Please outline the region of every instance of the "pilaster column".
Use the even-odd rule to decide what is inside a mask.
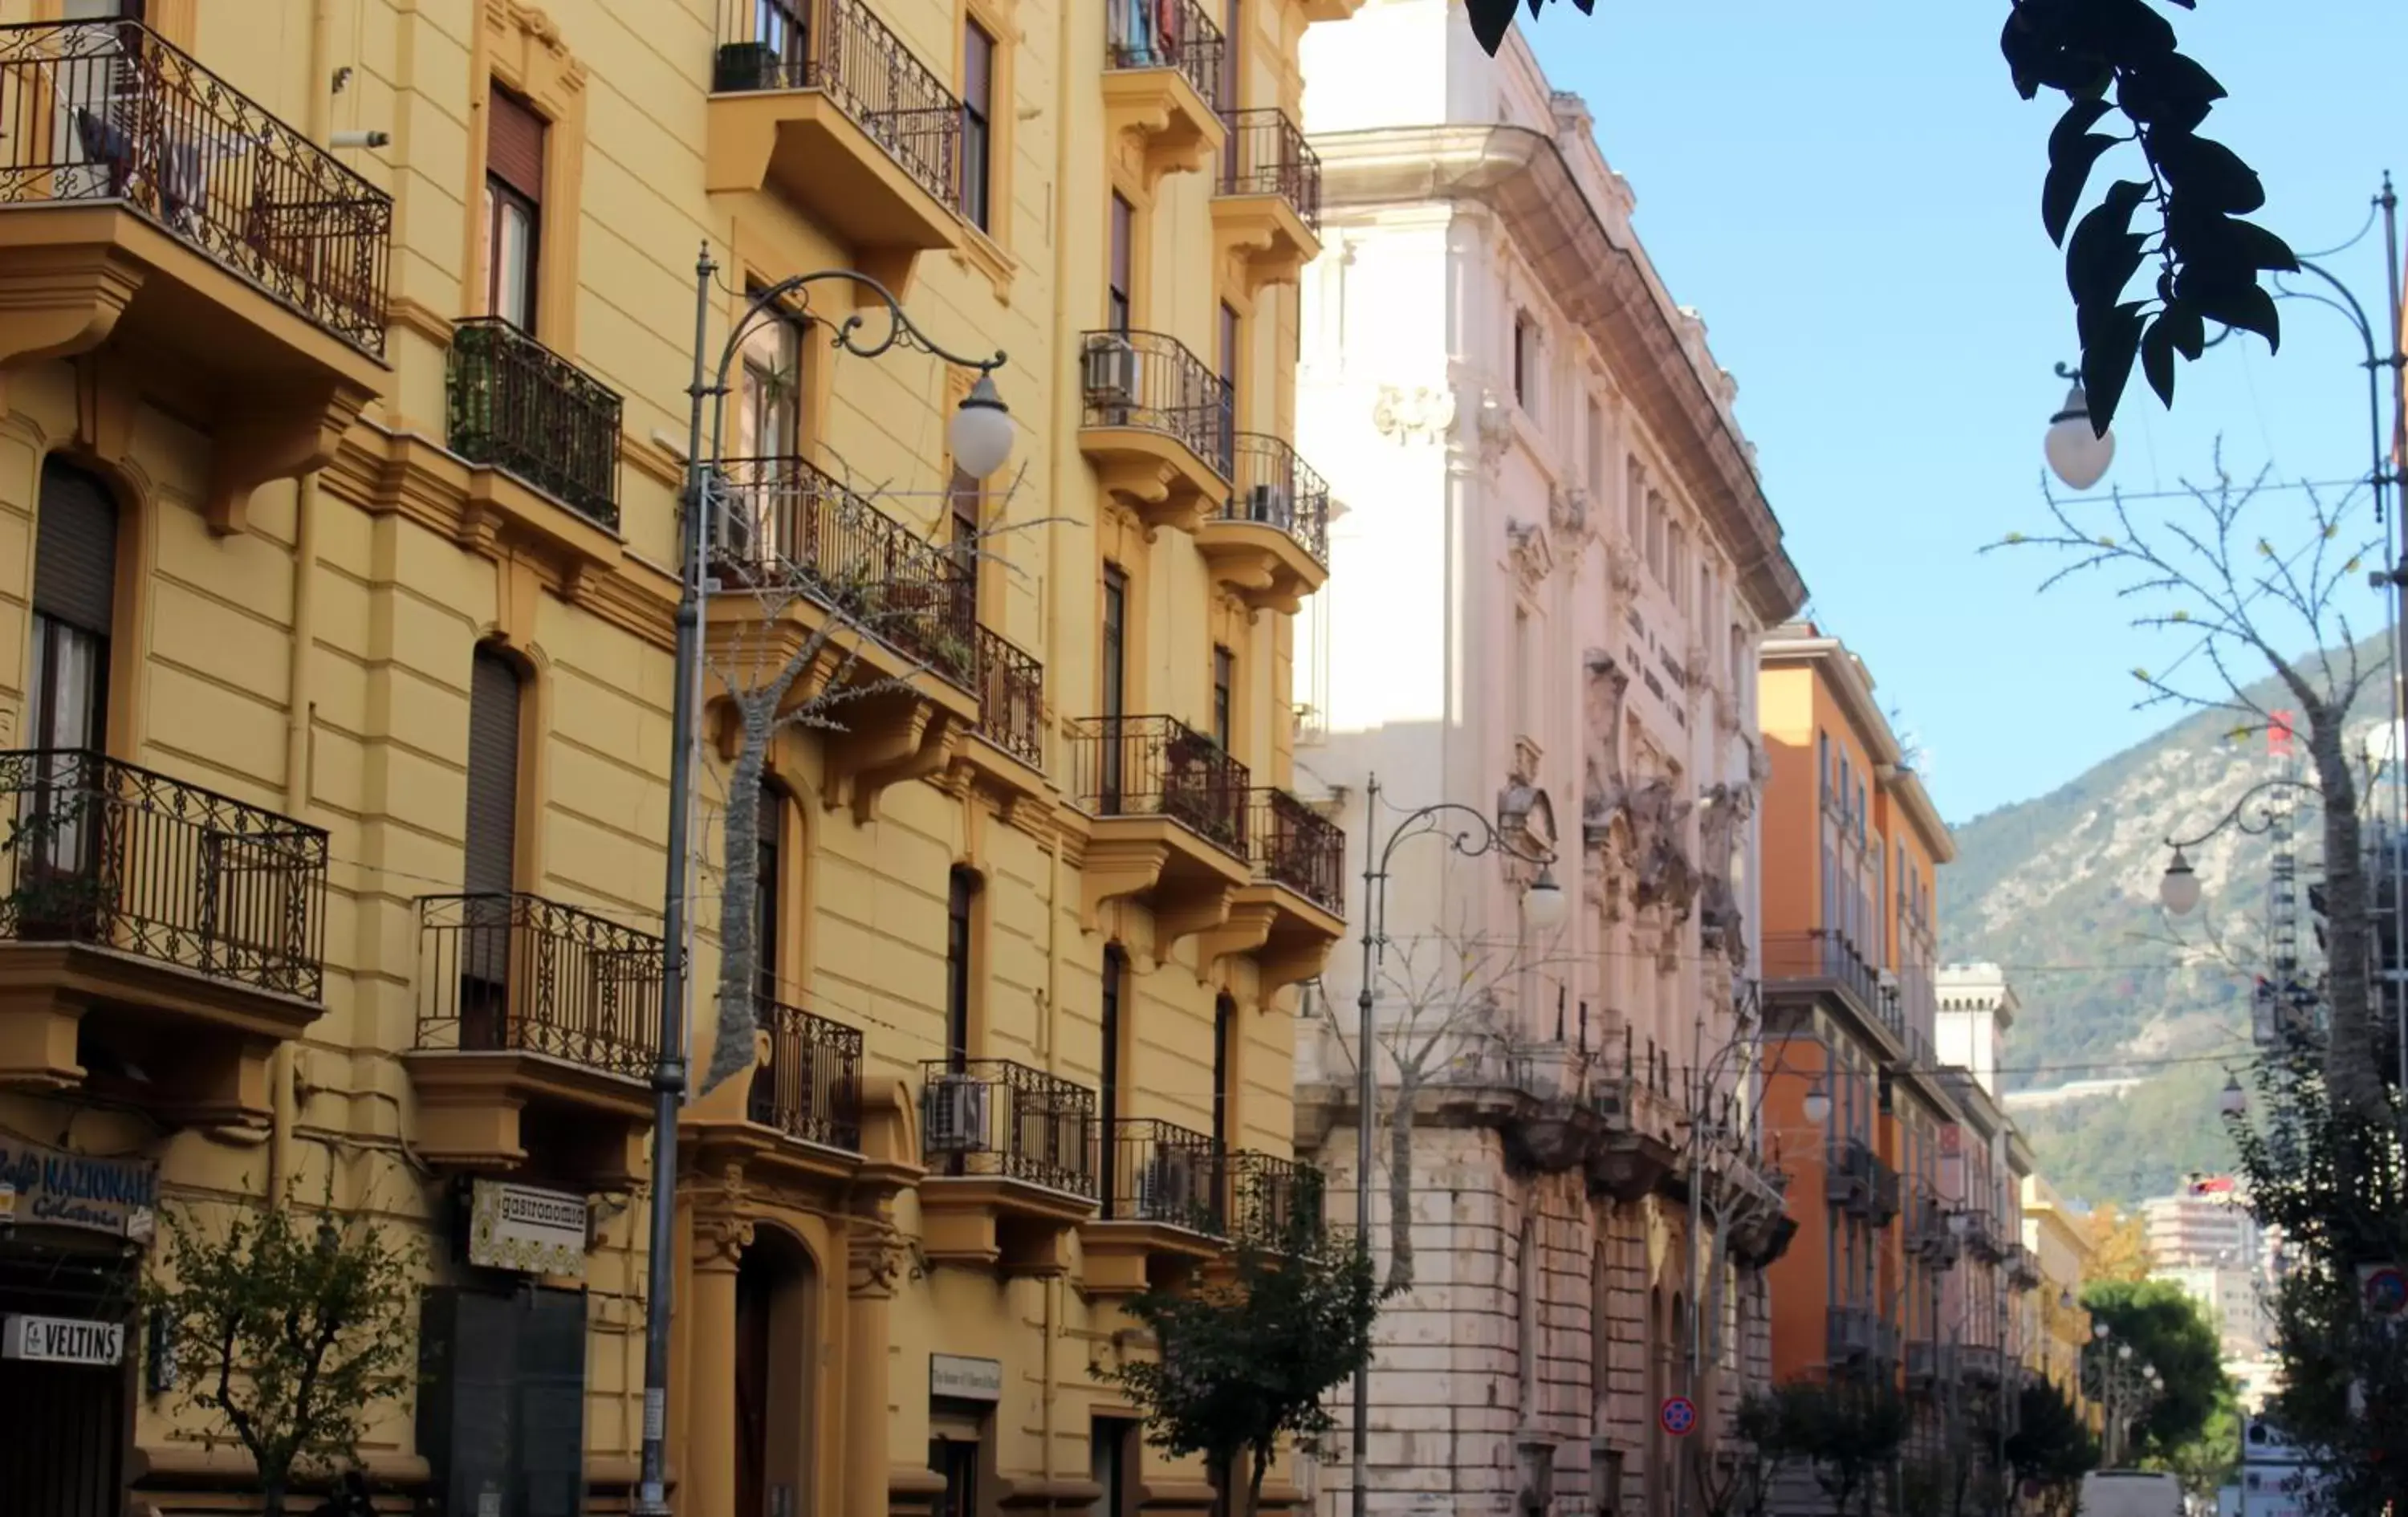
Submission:
[[[840,1517],[889,1517],[890,1320],[894,1281],[897,1266],[892,1237],[883,1219],[852,1218],[848,1233],[848,1305],[845,1336],[843,1496]]]
[[[691,1409],[684,1465],[679,1472],[684,1494],[678,1507],[682,1517],[735,1517],[738,1421],[736,1391],[737,1281],[741,1251],[752,1241],[752,1223],[724,1214],[695,1218],[691,1293],[692,1332],[689,1340],[687,1403]]]

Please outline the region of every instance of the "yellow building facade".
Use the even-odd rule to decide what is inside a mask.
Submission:
[[[745,342],[731,375],[710,556],[690,1045],[699,1076],[713,1046],[718,899],[730,868],[751,871],[763,905],[753,1059],[684,1109],[666,1453],[682,1517],[843,1517],[1207,1507],[1203,1471],[1152,1452],[1100,1372],[1137,1348],[1121,1304],[1148,1282],[1209,1269],[1290,1203],[1295,993],[1341,932],[1343,836],[1289,794],[1291,618],[1324,578],[1327,490],[1291,447],[1297,274],[1317,252],[1318,167],[1299,131],[1298,37],[1360,0],[7,0],[0,17],[0,769],[15,793],[0,922],[0,1162],[17,1223],[0,1235],[0,1312],[124,1325],[118,1351],[89,1364],[0,1363],[0,1406],[46,1457],[0,1465],[0,1511],[243,1510],[250,1479],[122,1308],[169,1213],[210,1219],[285,1194],[417,1241],[425,1260],[419,1385],[374,1415],[366,1456],[381,1489],[464,1514],[626,1510],[642,1437],[651,1078],[659,1051],[674,635],[698,250],[715,265],[702,324],[714,355],[752,293],[806,271],[849,267],[884,282],[933,343],[988,355],[1018,441],[996,476],[968,480],[947,454],[948,422],[975,376],[908,344],[865,358],[888,328],[867,286],[813,283]],[[797,684],[866,693],[777,737],[755,794],[728,794],[744,649],[792,646],[866,594],[889,611]],[[721,856],[731,807],[762,819],[755,860]]]
[[[2043,1176],[2025,1175],[2020,1181],[2024,1241],[2037,1262],[2042,1283],[2027,1299],[2026,1365],[2032,1375],[2057,1386],[2095,1428],[2100,1410],[2086,1395],[2082,1380],[2083,1359],[2092,1341],[2091,1317],[2081,1302],[2097,1248],[2086,1220],[2070,1212],[2062,1197]]]

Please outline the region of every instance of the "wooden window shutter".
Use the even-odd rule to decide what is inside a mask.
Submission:
[[[540,203],[543,180],[543,163],[547,128],[545,121],[523,100],[497,85],[490,89],[488,110],[488,172],[532,202]]]
[[[54,458],[44,462],[38,506],[34,605],[38,613],[104,637],[111,634],[117,552],[117,508],[106,486],[93,475]]]
[[[516,802],[518,797],[521,686],[515,669],[495,651],[480,648],[474,657],[470,711],[466,849],[463,888],[469,894],[506,894],[515,889]]]

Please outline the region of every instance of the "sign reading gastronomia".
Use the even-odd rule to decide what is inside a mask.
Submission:
[[[46,1225],[81,1229],[147,1243],[155,1230],[159,1171],[154,1161],[136,1158],[108,1158],[75,1154],[0,1135],[0,1224]]]
[[[22,1361],[108,1367],[121,1363],[125,1331],[122,1324],[80,1319],[68,1319],[13,1314],[0,1320],[0,1358]]]
[[[582,1278],[585,1269],[589,1208],[583,1195],[494,1181],[476,1180],[471,1184],[467,1256],[471,1265],[558,1277]]]

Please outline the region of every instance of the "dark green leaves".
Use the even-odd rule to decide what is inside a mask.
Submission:
[[[2049,143],[2050,166],[2042,193],[2042,221],[2052,241],[2060,244],[2091,169],[2100,156],[2114,146],[2118,138],[2088,131],[2110,108],[2104,101],[2078,100],[2070,107],[2052,133]]]
[[[2278,343],[2279,324],[2272,296],[2258,282],[2262,272],[2296,268],[2296,258],[2278,236],[2235,216],[2262,207],[2266,194],[2258,175],[2229,148],[2197,132],[2226,90],[2207,70],[2177,50],[2173,28],[2147,0],[2013,0],[2000,45],[2016,87],[2028,99],[2046,87],[2067,95],[2070,105],[2052,132],[2042,204],[2043,228],[2064,249],[2092,423],[2102,435],[2111,423],[2136,360],[2160,398],[2171,404],[2177,364],[2201,355],[2207,321],[2241,327]],[[2066,236],[2092,171],[2114,149],[2137,148],[2146,179],[2118,179]],[[2126,288],[2151,256],[2160,264],[2154,300],[2127,301]],[[2112,109],[2131,125],[2129,135],[2095,132]],[[2133,227],[2143,206],[2154,207],[2156,226]]]
[[[1494,57],[1512,25],[1515,7],[1514,0],[1468,0],[1468,9],[1475,37],[1484,51]],[[1530,0],[1530,7],[1535,17],[1541,0]]]

